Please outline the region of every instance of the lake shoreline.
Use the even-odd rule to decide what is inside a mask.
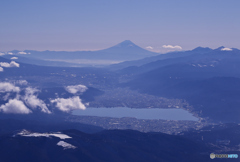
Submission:
[[[108,117],[118,118],[127,117],[132,117],[138,119],[143,119],[152,120],[156,119],[169,120],[183,120],[198,121],[199,119],[192,114],[186,110],[178,108],[130,108],[124,107],[104,108],[96,108],[90,107],[85,110],[73,110],[71,114],[73,115],[84,116],[89,116]]]

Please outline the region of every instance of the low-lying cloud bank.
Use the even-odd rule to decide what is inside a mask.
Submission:
[[[81,93],[85,92],[88,88],[84,85],[72,85],[74,86],[69,86],[65,87],[66,91],[68,91],[70,93],[75,94],[79,92]]]
[[[14,54],[23,55],[32,54],[30,52],[26,53],[28,52],[21,51],[19,52],[14,52],[16,53],[10,52],[0,52],[0,56],[7,55],[13,55]]]

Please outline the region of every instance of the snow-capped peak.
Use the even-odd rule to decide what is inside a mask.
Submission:
[[[74,149],[78,147],[72,145],[68,143],[63,141],[60,141],[56,144],[59,146],[61,146],[65,149]]]
[[[16,135],[18,135],[26,137],[52,137],[50,136],[56,137],[62,139],[64,139],[73,138],[65,134],[60,133],[62,132],[50,133],[33,133],[24,129],[25,130],[23,130]]]

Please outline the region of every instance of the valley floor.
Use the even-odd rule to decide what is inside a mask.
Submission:
[[[205,126],[213,124],[211,123],[203,122],[199,121],[186,121],[162,120],[147,120],[132,118],[127,117],[121,118],[100,117],[92,116],[83,116],[69,115],[66,119],[66,121],[75,122],[86,124],[90,124],[95,126],[99,126],[105,129],[128,129],[137,130],[141,132],[160,132],[170,134],[179,134],[184,131],[186,131],[190,129],[196,129],[196,130],[200,129]]]

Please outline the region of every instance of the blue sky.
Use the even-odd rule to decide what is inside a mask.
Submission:
[[[200,1],[184,0],[97,0],[21,0],[0,0],[0,51],[33,49],[34,50],[94,50],[106,48],[125,40],[131,40],[136,44],[144,48],[150,46],[156,51],[163,52],[167,50],[162,47],[164,45],[179,45],[184,50],[192,49],[199,46],[215,48],[222,46],[240,48],[240,20],[239,22],[240,9],[239,11],[240,1],[236,0],[198,0]]]

